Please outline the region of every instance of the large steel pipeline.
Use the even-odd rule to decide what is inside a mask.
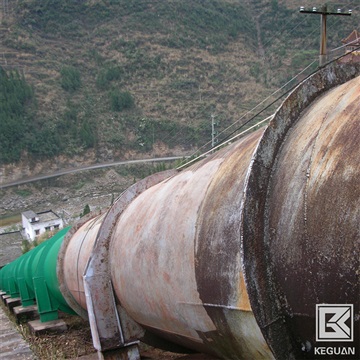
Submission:
[[[241,226],[246,176],[253,152],[264,130],[259,130],[207,159],[148,189],[131,202],[120,217],[114,229],[110,243],[110,261],[111,277],[116,295],[122,305],[136,322],[170,340],[174,338],[183,346],[229,358],[273,358],[252,313],[245,284],[241,251]]]
[[[360,131],[360,64],[327,66],[305,81],[291,93],[276,113],[268,126],[244,137],[180,172],[174,170],[155,174],[135,184],[124,192],[106,213],[89,215],[67,233],[59,253],[57,271],[61,292],[71,308],[81,315],[89,318],[95,348],[100,351],[122,348],[130,349],[139,339],[159,347],[171,343],[226,359],[317,359],[316,348],[329,345],[326,339],[319,339],[316,324],[317,304],[352,305],[351,321],[342,322],[352,331],[352,339],[342,338],[334,344],[339,348],[354,348],[354,360],[359,356],[359,319],[360,149],[358,142]]]
[[[102,301],[93,294],[107,290],[90,282],[95,273],[107,274],[94,281],[111,281],[120,313],[140,324],[142,331],[136,330],[138,339],[150,333],[188,348],[228,359],[278,358],[282,359],[314,357],[316,304],[354,304],[355,315],[359,312],[358,255],[359,235],[359,169],[360,153],[358,144],[360,104],[359,66],[347,68],[335,66],[323,70],[302,85],[288,97],[267,128],[258,130],[179,173],[156,174],[135,185],[123,194],[105,217],[93,246],[95,252],[105,253],[90,261],[88,268],[84,270],[85,282],[89,284],[88,301],[92,308]],[[101,349],[101,335],[109,317],[105,311],[103,325],[93,315],[91,320]],[[81,284],[72,294],[73,299],[82,288]],[[75,289],[79,278],[68,287]],[[80,233],[88,232],[80,226]],[[61,267],[66,272],[65,260]]]

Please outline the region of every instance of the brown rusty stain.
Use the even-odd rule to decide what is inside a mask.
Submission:
[[[175,169],[154,174],[138,182],[121,194],[107,214],[97,234],[96,243],[84,274],[84,283],[86,284],[87,292],[86,302],[90,309],[89,316],[93,337],[94,347],[99,350],[106,350],[127,345],[143,337],[145,330],[132,320],[125,310],[120,304],[116,304],[113,293],[113,289],[110,283],[109,254],[109,245],[113,232],[114,227],[118,220],[121,214],[131,201],[132,201],[147,188],[174,175],[176,173]]]
[[[238,288],[233,285],[238,284],[241,271],[241,235],[240,231],[241,215],[241,205],[243,198],[245,176],[255,147],[263,131],[262,129],[243,139],[226,151],[226,159],[213,177],[203,202],[197,223],[198,233],[195,244],[196,258],[196,274],[198,290],[202,301],[206,303],[211,303],[234,306],[238,298]]]
[[[87,263],[91,255],[100,226],[106,213],[100,215],[85,222],[72,236],[65,250],[63,263],[64,281],[68,289],[78,305],[85,310],[87,308],[84,290],[83,277]]]
[[[293,326],[297,329],[300,344],[307,342],[315,345],[315,303],[356,303],[359,293],[358,276],[355,269],[359,267],[359,259],[353,256],[359,250],[360,228],[359,224],[360,212],[360,156],[358,142],[358,130],[360,126],[360,79],[357,78],[333,90],[312,105],[292,131],[281,151],[272,181],[268,203],[269,213],[269,228],[278,230],[270,233],[271,250],[275,281],[281,291],[279,295],[284,307],[289,308],[287,312]],[[307,156],[303,156],[302,151],[293,151],[294,144],[301,145],[307,149]],[[306,158],[306,162],[300,168],[293,165],[302,163],[298,160]],[[316,127],[316,137],[310,137]],[[300,321],[295,314],[300,314]],[[307,324],[312,321],[312,326]]]
[[[92,328],[99,338],[98,349],[116,347],[141,338],[157,344],[161,338],[186,347],[227,359],[273,359],[272,352],[279,359],[309,358],[314,344],[314,310],[317,302],[353,303],[358,314],[358,263],[359,217],[359,197],[360,157],[358,144],[360,103],[360,65],[326,67],[302,84],[289,96],[266,129],[262,129],[245,137],[179,173],[174,172],[156,174],[139,182],[124,192],[109,211],[103,221],[92,220],[75,228],[66,242],[60,257],[65,279],[70,280],[69,289],[82,307],[85,300],[79,276],[86,260],[86,283],[91,287],[91,300],[94,307],[91,317]],[[68,271],[78,254],[78,272],[74,278]],[[71,254],[71,240],[79,252]],[[119,328],[116,322],[118,314],[123,327]],[[112,302],[113,288],[116,296],[116,305]],[[86,233],[92,240],[85,244]],[[342,86],[334,87],[354,78]]]
[[[244,277],[242,273],[240,275],[240,281],[239,285],[240,293],[239,302],[238,300],[237,306],[238,308],[244,311],[252,311],[251,308],[250,301],[247,292]]]
[[[324,69],[302,85],[287,99],[270,124],[261,141],[250,177],[245,207],[244,238],[245,278],[252,308],[267,341],[277,358],[314,358],[315,334],[315,305],[319,303],[353,303],[357,313],[359,304],[359,284],[355,269],[359,267],[359,259],[356,255],[359,251],[360,230],[359,226],[360,196],[359,192],[360,160],[359,146],[360,78],[354,76],[360,73],[360,67],[356,65],[347,73],[334,65]],[[354,78],[340,86],[334,87],[350,78]]]
[[[68,268],[64,264],[65,258],[65,254],[69,245],[72,240],[75,233],[83,226],[99,216],[106,213],[106,209],[101,211],[95,211],[90,213],[84,217],[79,220],[67,233],[64,239],[58,254],[57,271],[57,275],[60,287],[60,291],[67,302],[71,307],[71,308],[84,318],[87,319],[87,313],[86,308],[80,305],[71,292],[67,286],[67,282],[65,278],[68,274]],[[76,261],[71,267],[72,269],[78,266]],[[86,256],[90,256],[89,252]]]
[[[169,179],[146,190],[130,203],[119,218],[112,236],[110,251],[110,266],[115,292],[121,304],[137,322],[147,329],[158,333],[167,338],[171,334],[171,339],[181,345],[188,346],[198,351],[203,351],[232,358],[254,358],[260,352],[262,358],[272,358],[250,309],[242,273],[240,228],[245,177],[253,153],[263,130],[259,130],[235,144],[224,149]]]

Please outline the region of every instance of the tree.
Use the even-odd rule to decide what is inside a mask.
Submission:
[[[80,217],[82,217],[88,214],[89,212],[90,214],[90,208],[88,204],[86,204],[84,208],[82,214],[81,212]]]

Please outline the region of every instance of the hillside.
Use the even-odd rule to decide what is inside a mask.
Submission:
[[[250,114],[251,109],[318,57],[319,17],[299,14],[296,0],[170,0],[62,0],[6,0],[1,5],[0,47],[2,76],[22,86],[21,95],[11,104],[7,105],[8,88],[4,89],[0,138],[0,172],[4,180],[25,175],[50,171],[84,162],[89,163],[172,154],[190,154],[211,140],[211,115],[215,117],[217,132],[220,140],[277,97],[272,97]],[[328,47],[335,48],[360,23],[359,4],[352,0],[340,2],[343,9],[353,8],[352,17],[328,17]],[[259,119],[272,112],[275,106],[263,113]],[[301,5],[312,6],[313,2],[306,0]],[[340,5],[332,2],[334,9]],[[308,71],[316,69],[314,64]],[[13,110],[14,115],[6,115]],[[233,123],[237,124],[226,130]]]

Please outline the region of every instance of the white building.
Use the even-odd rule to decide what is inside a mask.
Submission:
[[[22,224],[25,235],[29,240],[33,240],[42,234],[46,232],[55,231],[64,227],[63,220],[55,213],[52,210],[36,213],[30,210],[22,213]]]

